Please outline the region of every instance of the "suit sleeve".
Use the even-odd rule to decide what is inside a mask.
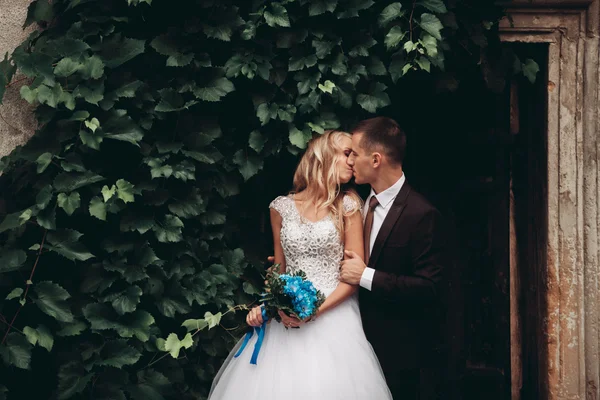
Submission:
[[[441,216],[437,210],[432,209],[421,218],[413,232],[410,244],[410,256],[415,272],[411,275],[398,275],[386,272],[376,271],[373,278],[372,291],[374,295],[384,297],[391,301],[415,300],[428,302],[435,300],[440,294],[445,264],[445,231],[442,226]]]

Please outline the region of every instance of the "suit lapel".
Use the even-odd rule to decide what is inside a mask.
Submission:
[[[406,200],[412,188],[405,182],[393,203],[391,206],[390,210],[386,216],[375,240],[369,260],[368,267],[373,268],[376,264],[382,249],[392,229],[400,217],[406,206]]]

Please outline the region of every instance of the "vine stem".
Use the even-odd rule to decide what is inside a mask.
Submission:
[[[155,360],[153,359],[157,356],[156,355],[153,357],[150,363],[141,369],[142,370],[152,366],[160,361],[170,354],[169,352],[165,352],[162,356]],[[248,306],[244,305],[237,305],[233,307],[232,307],[222,314],[222,316],[224,316],[231,312],[234,312],[238,310],[243,310],[248,309]],[[201,331],[203,329],[197,329],[191,336],[193,337]],[[227,333],[231,335],[226,328],[219,324],[219,326],[223,327]]]
[[[29,279],[26,283],[25,291],[23,297],[24,301],[27,297],[27,295],[33,279],[37,265],[41,256],[47,233],[47,230],[45,229],[36,260],[32,269]],[[13,327],[15,321],[25,303],[22,303],[16,312],[7,328],[4,336],[0,344],[4,344],[8,335]]]
[[[7,84],[5,87],[6,88],[12,87],[11,86],[28,79],[30,77],[24,77],[19,79],[18,79],[12,82]]]
[[[412,8],[409,20],[410,28],[409,35],[410,33],[410,40],[412,43],[413,35],[413,18],[414,12],[416,5],[416,0],[413,0]]]

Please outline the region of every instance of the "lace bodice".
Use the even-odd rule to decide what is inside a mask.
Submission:
[[[288,274],[302,269],[306,274],[308,279],[320,290],[327,294],[336,288],[339,282],[339,270],[344,248],[342,241],[332,219],[329,215],[316,222],[305,219],[300,215],[292,196],[278,196],[269,206],[274,209],[282,216],[282,225],[280,233],[280,238],[286,262],[286,267]],[[359,204],[349,196],[345,196],[343,202],[346,213],[359,208]]]

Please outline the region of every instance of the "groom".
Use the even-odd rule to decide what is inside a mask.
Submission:
[[[446,363],[442,353],[442,333],[444,280],[443,273],[446,266],[445,237],[439,212],[407,183],[402,167],[406,146],[406,136],[395,121],[385,116],[362,121],[353,129],[351,154],[347,164],[353,168],[356,184],[370,184],[371,190],[364,207],[365,225],[364,231],[365,262],[353,252],[348,251],[341,267],[340,280],[349,284],[360,285],[359,301],[365,334],[376,352],[394,399],[405,400],[441,399],[439,391],[443,367]]]

